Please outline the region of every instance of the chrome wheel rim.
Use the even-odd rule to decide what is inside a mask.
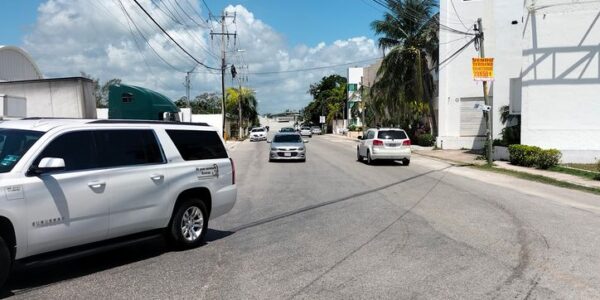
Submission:
[[[203,218],[201,210],[197,206],[192,206],[187,209],[184,213],[181,220],[181,228],[182,236],[188,241],[192,242],[198,239],[203,229]]]

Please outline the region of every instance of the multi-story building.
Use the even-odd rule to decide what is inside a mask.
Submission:
[[[472,38],[473,27],[478,17],[482,19],[486,57],[493,57],[495,78],[490,87],[492,134],[494,138],[500,138],[503,127],[500,116],[500,108],[509,104],[511,114],[521,114],[521,143],[546,148],[557,148],[563,153],[563,162],[592,162],[600,158],[600,53],[600,4],[596,1],[562,0],[440,0],[440,62],[452,55]],[[474,109],[475,104],[483,101],[482,83],[473,81],[471,70],[471,59],[480,55],[472,44],[447,63],[440,67],[439,78],[439,134],[436,145],[444,149],[481,148],[485,140],[485,125],[482,112]],[[462,34],[448,30],[448,26],[470,34]]]

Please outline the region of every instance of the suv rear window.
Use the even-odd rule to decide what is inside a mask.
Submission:
[[[404,131],[396,130],[382,130],[384,131],[379,131],[377,137],[381,139],[407,139],[407,137]]]
[[[112,167],[134,165],[162,163],[165,161],[153,130],[147,129],[142,130],[136,129],[128,130],[120,129],[118,130],[100,130],[94,131],[98,152],[98,157],[99,167]]]
[[[192,160],[201,160],[227,158],[228,156],[226,150],[221,140],[215,131],[182,130],[165,130],[175,145],[183,159],[187,161]]]

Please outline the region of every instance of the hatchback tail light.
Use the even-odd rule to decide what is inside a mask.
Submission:
[[[402,145],[405,146],[411,146],[411,140],[409,139],[405,140],[404,140]]]
[[[232,158],[230,158],[231,165],[232,169],[232,185],[235,185],[236,177],[235,164]]]
[[[383,141],[379,140],[373,140],[373,146],[382,146],[384,145]]]

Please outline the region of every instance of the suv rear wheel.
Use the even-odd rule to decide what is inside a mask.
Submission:
[[[11,268],[12,262],[11,254],[3,238],[1,236],[0,238],[0,286],[1,288],[4,284],[9,274]]]
[[[375,162],[374,161],[371,157],[370,152],[371,151],[367,150],[367,164],[371,165]]]
[[[363,160],[363,158],[360,154],[359,148],[357,148],[357,161],[362,162]]]
[[[208,217],[207,210],[203,202],[198,199],[192,198],[183,201],[176,209],[170,224],[168,233],[169,237],[174,243],[175,247],[186,249],[193,248],[199,246],[204,240],[208,226]]]

